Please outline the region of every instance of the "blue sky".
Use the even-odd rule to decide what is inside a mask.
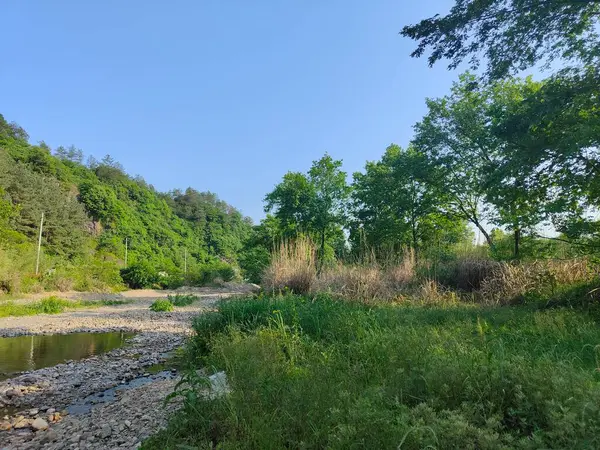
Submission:
[[[161,191],[190,186],[201,191],[210,190],[257,221],[264,216],[262,200],[287,171],[305,171],[326,152],[343,161],[346,172],[361,170],[367,160],[379,159],[390,142],[406,145],[411,137],[413,124],[425,114],[424,99],[445,95],[459,72],[450,72],[442,65],[429,69],[426,60],[408,57],[415,44],[397,34],[402,26],[448,10],[453,1],[332,0],[280,1],[273,0],[151,1],[36,1],[4,0],[2,10],[3,63],[0,69],[0,111],[7,120],[19,123],[28,131],[33,143],[43,140],[52,147],[73,145],[98,158],[109,153],[133,175],[139,174]]]

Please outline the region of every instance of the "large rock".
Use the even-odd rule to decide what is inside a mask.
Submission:
[[[11,429],[12,427],[11,423],[7,420],[4,420],[0,421],[0,431],[7,431]]]
[[[40,418],[36,418],[31,424],[31,428],[37,431],[45,430],[48,429],[48,424],[44,419]]]

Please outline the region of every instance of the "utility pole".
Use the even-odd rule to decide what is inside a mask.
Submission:
[[[44,218],[44,212],[42,212],[41,217],[38,242],[37,252],[36,265],[35,274],[38,275],[39,273],[39,269],[40,257],[41,249],[42,233]]]
[[[126,236],[125,243],[125,265],[127,268],[128,256],[128,239]]]

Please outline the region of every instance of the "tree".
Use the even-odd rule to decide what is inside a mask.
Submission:
[[[484,169],[490,158],[490,154],[494,151],[495,143],[488,128],[488,120],[483,107],[485,100],[480,91],[474,87],[478,85],[474,76],[470,74],[465,74],[460,77],[460,81],[454,84],[450,95],[439,99],[427,99],[428,113],[415,127],[415,136],[412,144],[426,155],[429,166],[428,181],[440,194],[448,196],[452,211],[458,216],[472,223],[484,236],[489,246],[493,248],[493,242],[489,233],[485,230],[482,221],[490,217],[483,202],[485,194],[483,175]]]
[[[327,153],[324,157],[314,163],[309,171],[309,180],[314,189],[314,196],[311,207],[312,213],[312,226],[318,234],[320,239],[319,254],[320,265],[322,266],[325,256],[326,241],[327,237],[334,238],[337,230],[346,223],[346,203],[350,194],[350,188],[346,183],[347,174],[341,170],[342,160],[333,160]]]
[[[312,232],[314,213],[312,208],[316,194],[314,186],[306,175],[296,172],[289,172],[285,174],[281,183],[277,184],[273,191],[269,193],[265,196],[265,212],[275,211],[275,216],[280,223],[279,227],[283,238],[296,237],[301,234],[308,234]]]
[[[493,242],[492,237],[485,232],[481,223],[480,209],[485,211],[487,220],[512,230],[514,238],[514,256],[518,258],[520,241],[523,234],[532,232],[537,225],[548,217],[556,201],[555,179],[548,176],[541,166],[533,167],[525,162],[531,156],[531,148],[523,141],[518,143],[497,132],[506,115],[523,104],[524,100],[534,96],[544,85],[531,79],[510,79],[486,85],[479,84],[473,75],[466,74],[453,86],[451,95],[441,99],[428,101],[429,112],[422,121],[416,125],[414,145],[426,154],[431,167],[429,181],[440,191],[449,196],[454,212],[472,223],[482,231],[489,243]]]
[[[83,162],[83,151],[73,146],[70,146],[67,148],[60,146],[55,150],[55,155],[58,159],[75,163],[82,164]]]
[[[585,65],[596,65],[600,57],[600,39],[597,32],[600,15],[600,2],[596,0],[580,0],[576,1],[556,0],[458,0],[447,15],[437,14],[414,25],[404,26],[401,35],[417,40],[418,44],[411,56],[420,57],[430,50],[428,59],[430,67],[442,59],[450,60],[449,69],[455,69],[466,59],[473,69],[479,66],[483,57],[487,64],[486,74],[491,79],[498,79],[533,66],[540,62],[548,64],[558,58]]]
[[[340,231],[346,220],[346,203],[351,191],[346,181],[347,174],[341,170],[342,161],[334,160],[327,154],[318,161],[314,161],[307,175],[293,172],[287,173],[271,193],[267,194],[265,198],[265,212],[274,212],[274,216],[279,220],[283,237],[293,237],[303,234],[311,235],[317,238],[319,242],[319,268],[325,260],[328,240],[337,240]]]
[[[397,249],[404,246],[413,248],[416,253],[434,242],[439,242],[441,235],[448,241],[453,241],[464,235],[464,222],[454,219],[448,210],[447,197],[428,182],[430,168],[425,155],[413,146],[405,150],[393,144],[387,148],[381,161],[367,163],[364,173],[355,173],[353,187],[354,213],[353,240],[364,239],[369,246],[378,249]]]
[[[556,227],[572,236],[583,234],[597,228],[583,218],[587,209],[600,207],[600,107],[600,76],[597,68],[589,68],[584,71],[563,70],[548,79],[520,102],[513,102],[507,107],[497,108],[492,130],[500,138],[510,142],[516,150],[511,156],[515,168],[530,173],[534,183],[549,185],[548,211],[552,216]]]

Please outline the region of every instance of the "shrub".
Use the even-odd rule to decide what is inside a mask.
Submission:
[[[190,294],[178,294],[174,295],[170,295],[166,298],[175,306],[186,306],[191,304],[199,298],[198,296]]]
[[[530,263],[501,263],[493,270],[491,275],[482,281],[480,290],[478,294],[483,302],[493,304],[508,304],[519,301],[523,301],[527,295],[536,296],[548,296],[554,294],[558,286],[593,280],[595,273],[591,270],[590,263],[585,259],[577,259],[575,260],[564,260],[537,261]]]
[[[167,299],[156,299],[158,300],[154,301],[150,307],[151,310],[155,312],[166,312],[173,311],[174,308],[172,303]]]
[[[158,281],[158,273],[152,264],[146,261],[140,261],[129,266],[121,270],[121,276],[124,282],[131,288],[136,289],[149,288],[154,286]]]
[[[41,300],[37,306],[41,313],[48,314],[56,314],[64,312],[65,308],[69,307],[70,303],[69,301],[53,296]]]
[[[271,256],[267,248],[260,246],[262,247],[255,247],[251,249],[243,251],[239,256],[239,263],[245,278],[250,282],[260,284],[264,271],[269,265]]]
[[[484,280],[490,277],[501,264],[488,258],[474,257],[465,257],[449,261],[438,268],[437,272],[434,276],[442,285],[468,292],[480,289]]]
[[[264,272],[262,281],[262,285],[265,290],[275,292],[282,291],[288,289],[296,293],[309,293],[316,278],[316,253],[315,248],[311,241],[305,238],[301,238],[293,242],[284,242],[272,254],[270,266]]]

